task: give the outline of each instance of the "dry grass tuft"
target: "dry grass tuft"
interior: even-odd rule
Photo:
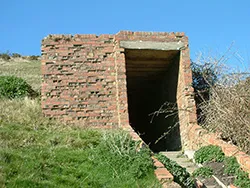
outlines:
[[[0,102],[0,124],[8,124],[25,125],[26,128],[33,129],[48,129],[48,128],[52,130],[55,129],[64,129],[62,128],[67,126],[66,125],[57,121],[51,120],[47,118],[43,117],[41,106],[39,99],[35,99],[26,98],[22,99],[1,99]]]

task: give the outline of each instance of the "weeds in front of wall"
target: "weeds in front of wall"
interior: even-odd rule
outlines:
[[[198,177],[209,178],[213,175],[213,169],[209,167],[202,167],[197,169],[192,173],[193,178],[194,177]]]
[[[234,184],[240,187],[249,188],[250,184],[250,180],[248,176],[248,173],[244,171],[240,168],[240,166],[235,157],[225,157],[225,156],[220,147],[211,145],[207,146],[204,146],[195,152],[195,154],[194,158],[197,163],[201,163],[202,164],[206,162],[223,162],[224,164],[224,173],[227,175],[231,175],[235,176]],[[192,175],[197,176],[198,176],[203,174],[204,176],[212,174],[211,170],[202,168],[204,169],[199,170],[199,169]]]
[[[213,161],[220,162],[224,161],[225,157],[225,156],[221,148],[217,146],[211,145],[207,146],[205,146],[200,148],[200,149],[195,152],[194,158],[196,163],[197,163],[204,164],[202,163]]]
[[[182,187],[193,188],[195,187],[194,180],[191,176],[186,170],[186,169],[177,164],[176,162],[171,160],[165,156],[161,154],[157,154],[156,157],[160,162],[164,164],[164,165],[174,177],[174,181],[181,185]]]
[[[227,174],[231,175],[229,174],[232,174],[233,175],[237,173],[237,172],[240,168],[240,167],[239,163],[238,163],[236,158],[233,156],[229,157],[225,157],[224,163],[225,165],[224,173]]]

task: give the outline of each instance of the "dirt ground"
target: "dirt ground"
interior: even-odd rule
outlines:
[[[204,164],[205,167],[211,167],[213,170],[213,175],[217,177],[221,182],[228,186],[228,185],[233,184],[235,178],[236,177],[232,175],[228,175],[224,174],[224,163],[222,162],[209,162]]]

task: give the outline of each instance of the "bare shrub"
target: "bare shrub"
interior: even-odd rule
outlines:
[[[231,86],[219,85],[213,86],[209,101],[202,103],[201,108],[206,117],[203,127],[204,126],[210,130],[215,131],[220,133],[222,138],[232,142],[237,145],[246,152],[250,153],[250,82],[238,80],[238,84]],[[234,82],[238,79],[238,76],[235,76],[232,81]]]
[[[210,90],[209,93],[209,99],[201,101],[198,106],[201,110],[201,116],[205,117],[201,125],[208,130],[216,132],[220,134],[221,138],[236,145],[241,149],[250,154],[250,78],[250,74],[249,70],[244,71],[240,70],[234,71],[225,68],[225,61],[226,57],[224,54],[222,57],[217,59],[213,58],[207,58],[213,61],[206,61],[206,63],[210,63],[214,69],[214,73],[216,73],[217,79],[215,83],[211,83],[207,77],[207,75],[203,74],[204,78],[209,85]],[[203,63],[202,61],[199,63]]]

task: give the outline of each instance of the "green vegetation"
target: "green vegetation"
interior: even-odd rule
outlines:
[[[244,172],[240,167],[240,166],[235,157],[225,157],[224,163],[225,167],[224,169],[224,173],[230,175],[235,175],[236,177],[234,183],[236,186],[244,188],[250,188],[250,180],[248,176],[248,173]]]
[[[203,164],[204,162],[208,162],[212,161],[221,162],[224,160],[225,156],[220,147],[212,145],[208,145],[210,146],[205,146],[200,148],[199,150],[195,152],[194,158],[197,163]]]
[[[238,170],[237,171],[235,175],[236,175],[236,178],[234,182],[235,185],[241,188],[250,188],[250,179],[248,177],[248,173],[244,172],[244,171],[240,169]]]
[[[139,143],[134,142],[128,134],[120,130],[103,130],[65,125],[63,123],[43,117],[40,105],[40,99],[20,98],[11,99],[3,98],[0,101],[0,187],[88,187],[92,188],[107,187],[162,187],[154,175],[154,167],[151,159],[149,150],[144,148],[139,151],[135,151]],[[40,62],[16,62],[6,62],[0,66],[0,75],[5,76],[16,75],[23,78],[26,81],[34,88],[39,89],[41,81],[40,72]]]
[[[237,161],[235,157],[231,156],[232,157],[225,157],[224,163],[225,167],[224,172],[226,174],[232,175],[236,173],[240,168],[240,166]]]
[[[4,98],[3,97],[11,99],[18,98],[22,98],[27,96],[31,96],[36,94],[32,89],[30,85],[24,80],[21,78],[20,78],[13,76],[0,76],[0,98]]]
[[[41,83],[41,62],[39,61],[31,61],[23,60],[20,60],[16,61],[12,61],[1,63],[0,64],[0,76],[13,76],[19,77],[25,80],[28,84],[32,86],[32,87],[36,92],[40,93]]]
[[[198,177],[209,178],[213,175],[213,169],[209,167],[202,167],[197,169],[192,173],[193,178],[194,177]]]
[[[225,157],[225,156],[220,147],[211,145],[207,146],[205,146],[196,151],[194,157],[196,162],[202,164],[206,162],[223,162],[224,164],[224,173],[228,175],[234,175],[235,177],[234,184],[239,187],[246,188],[250,188],[250,180],[248,176],[248,173],[244,171],[240,168],[240,166],[235,157]],[[196,177],[200,175],[204,174],[204,177],[214,174],[208,169],[204,169],[204,166],[193,173],[193,176]]]
[[[186,170],[186,169],[177,164],[176,162],[171,160],[165,156],[160,154],[157,154],[156,157],[160,162],[164,164],[164,165],[174,177],[174,181],[181,185],[183,187],[189,188],[193,188],[195,187],[194,180]]]
[[[112,130],[108,131],[95,130],[84,128],[78,128],[64,125],[52,120],[47,119],[41,116],[40,104],[38,100],[32,100],[27,98],[23,100],[19,99],[13,100],[0,100],[0,122],[0,164],[1,168],[0,175],[0,187],[4,186],[9,187],[100,187],[104,186],[109,187],[155,187],[160,186],[154,175],[154,169],[149,150],[145,149],[136,152],[137,143],[135,143],[127,133]]]

